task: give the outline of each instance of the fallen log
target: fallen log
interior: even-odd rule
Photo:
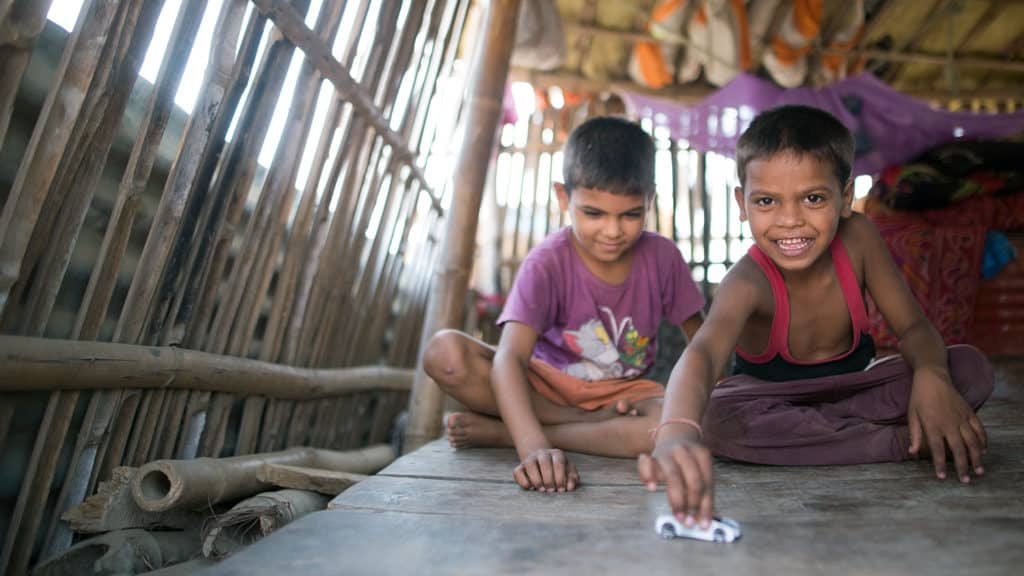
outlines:
[[[373,474],[395,459],[390,446],[381,444],[354,451],[338,452],[305,448],[295,448],[284,451],[226,458],[200,458],[188,460],[160,460],[148,463],[141,467],[132,482],[132,494],[139,507],[150,512],[162,512],[167,510],[204,508],[218,503],[243,498],[269,489],[273,485],[258,478],[259,470],[266,464],[320,468],[362,474]]]
[[[100,483],[95,494],[87,498],[80,504],[66,511],[61,517],[74,532],[86,534],[95,534],[135,528],[142,529],[196,529],[203,524],[204,516],[195,512],[182,510],[172,510],[161,512],[153,512],[145,510],[138,506],[132,495],[131,483],[137,472],[138,468],[118,467],[113,469],[111,480]]]

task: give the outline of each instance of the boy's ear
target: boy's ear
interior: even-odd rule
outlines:
[[[556,192],[560,210],[566,213],[569,209],[569,194],[563,183],[558,182],[554,182],[553,186]]]
[[[847,180],[842,192],[842,206],[841,217],[849,217],[852,213],[852,204],[854,193],[854,186],[853,179],[851,178]]]
[[[744,193],[743,189],[740,185],[734,188],[734,198],[737,204],[739,209],[739,213],[740,221],[743,222],[747,221],[747,217]]]

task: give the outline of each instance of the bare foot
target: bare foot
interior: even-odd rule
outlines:
[[[507,428],[501,420],[488,416],[469,411],[449,413],[445,419],[446,434],[450,444],[453,448],[460,449],[475,447],[506,447],[514,445]]]

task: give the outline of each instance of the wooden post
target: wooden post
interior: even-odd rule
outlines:
[[[477,219],[490,158],[501,113],[505,85],[518,17],[519,0],[493,0],[488,5],[473,61],[468,108],[464,118],[462,144],[454,174],[454,195],[446,226],[445,250],[436,270],[421,339],[421,350],[429,337],[440,328],[461,327],[464,302],[475,245]],[[417,372],[410,404],[410,416],[403,451],[413,450],[438,436],[440,431],[443,396],[438,387],[419,368]]]

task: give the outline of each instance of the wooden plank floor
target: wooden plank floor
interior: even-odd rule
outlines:
[[[930,463],[920,462],[833,467],[769,467],[717,462],[717,512],[737,519],[745,530],[742,540],[732,545],[660,540],[653,531],[654,516],[667,509],[663,492],[649,494],[640,487],[633,461],[575,455],[584,484],[572,494],[545,494],[521,491],[510,478],[516,460],[511,450],[481,449],[455,451],[439,440],[405,457],[334,499],[329,510],[308,516],[204,572],[208,574],[547,574],[570,570],[576,573],[713,574],[1016,574],[1024,560],[1024,361],[999,362],[996,392],[981,412],[991,438],[986,461],[987,474],[968,485],[934,479]]]

